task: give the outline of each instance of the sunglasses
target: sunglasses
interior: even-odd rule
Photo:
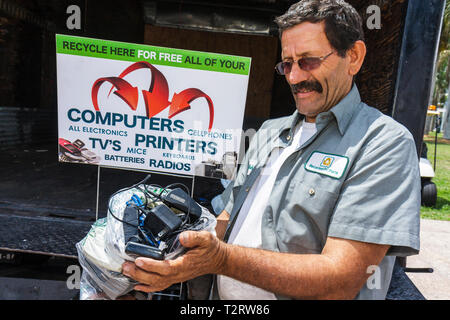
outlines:
[[[283,75],[289,74],[291,72],[293,63],[297,62],[297,63],[300,68],[301,69],[305,71],[310,71],[318,68],[322,63],[322,62],[335,52],[333,51],[327,55],[320,57],[307,57],[301,58],[296,61],[284,61],[280,62],[275,66],[275,70],[276,70],[278,74]]]

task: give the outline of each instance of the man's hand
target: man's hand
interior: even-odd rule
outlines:
[[[135,290],[147,292],[152,292],[164,290],[173,284],[192,279],[204,274],[221,274],[281,295],[299,299],[353,299],[369,276],[366,268],[371,265],[379,265],[390,246],[329,237],[321,254],[300,254],[282,253],[227,244],[206,231],[197,232],[187,231],[180,236],[180,241],[183,246],[189,249],[184,255],[174,260],[159,261],[147,258],[139,258],[133,263],[128,262],[123,265],[123,273],[139,282]]]
[[[197,232],[193,231],[186,231],[180,234],[180,244],[189,250],[183,255],[173,260],[168,260],[160,261],[148,258],[140,257],[135,260],[135,263],[127,262],[123,264],[123,274],[141,283],[135,287],[135,290],[146,292],[155,292],[163,290],[169,287],[173,284],[183,282],[197,277],[204,274],[215,273],[220,273],[222,267],[226,256],[226,245],[210,233],[206,231]]]

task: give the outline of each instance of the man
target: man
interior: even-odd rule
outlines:
[[[280,29],[282,60],[276,67],[278,73],[283,73],[292,90],[297,109],[292,116],[266,121],[253,139],[231,189],[227,189],[229,200],[218,218],[217,237],[205,232],[184,232],[179,241],[190,250],[183,256],[172,261],[159,261],[143,258],[124,264],[124,273],[140,282],[136,289],[148,292],[159,291],[173,284],[207,274],[218,274],[216,291],[220,299],[267,299],[284,298],[307,299],[384,299],[390,283],[395,257],[416,254],[419,248],[420,181],[417,155],[413,138],[408,130],[389,117],[362,103],[353,79],[362,66],[366,52],[361,20],[354,8],[340,0],[305,0],[293,5],[283,16],[276,19]],[[374,270],[379,281],[366,282]],[[220,241],[225,232],[225,241]]]

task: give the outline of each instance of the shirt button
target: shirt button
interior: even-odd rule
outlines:
[[[312,188],[308,190],[310,191],[308,192],[310,196],[313,196],[315,194],[315,190]]]
[[[249,192],[250,188],[246,188],[245,191],[248,192]]]
[[[289,141],[291,138],[291,136],[289,135],[285,138]]]

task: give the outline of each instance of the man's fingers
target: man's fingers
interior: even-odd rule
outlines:
[[[166,288],[172,284],[185,281],[202,272],[200,266],[204,263],[203,259],[207,258],[215,245],[214,241],[218,241],[210,232],[204,231],[197,232],[193,231],[185,231],[180,236],[180,241],[182,245],[190,249],[187,253],[173,260],[155,260],[150,258],[142,257],[137,258],[134,262],[127,262],[122,265],[123,269],[123,274],[139,282],[139,286],[144,284],[144,287],[138,287],[145,292],[150,292],[159,291]]]
[[[135,261],[134,263],[128,262],[124,263],[123,265],[124,273],[126,273],[128,268],[131,268],[136,266],[141,269],[145,271],[157,274],[164,275],[168,275],[170,272],[170,268],[169,268],[171,263],[167,260],[162,261],[149,258],[142,257],[138,257]]]
[[[152,278],[156,278],[160,276],[159,275],[155,273],[143,270],[139,268],[134,264],[129,262],[127,262],[123,264],[123,274],[139,282],[144,283],[148,283],[150,282]]]
[[[135,265],[141,269],[150,272],[162,275],[163,276],[167,276],[175,272],[174,267],[175,269],[175,266],[172,260],[163,260],[163,261],[151,259],[151,258],[140,257],[135,260]]]

